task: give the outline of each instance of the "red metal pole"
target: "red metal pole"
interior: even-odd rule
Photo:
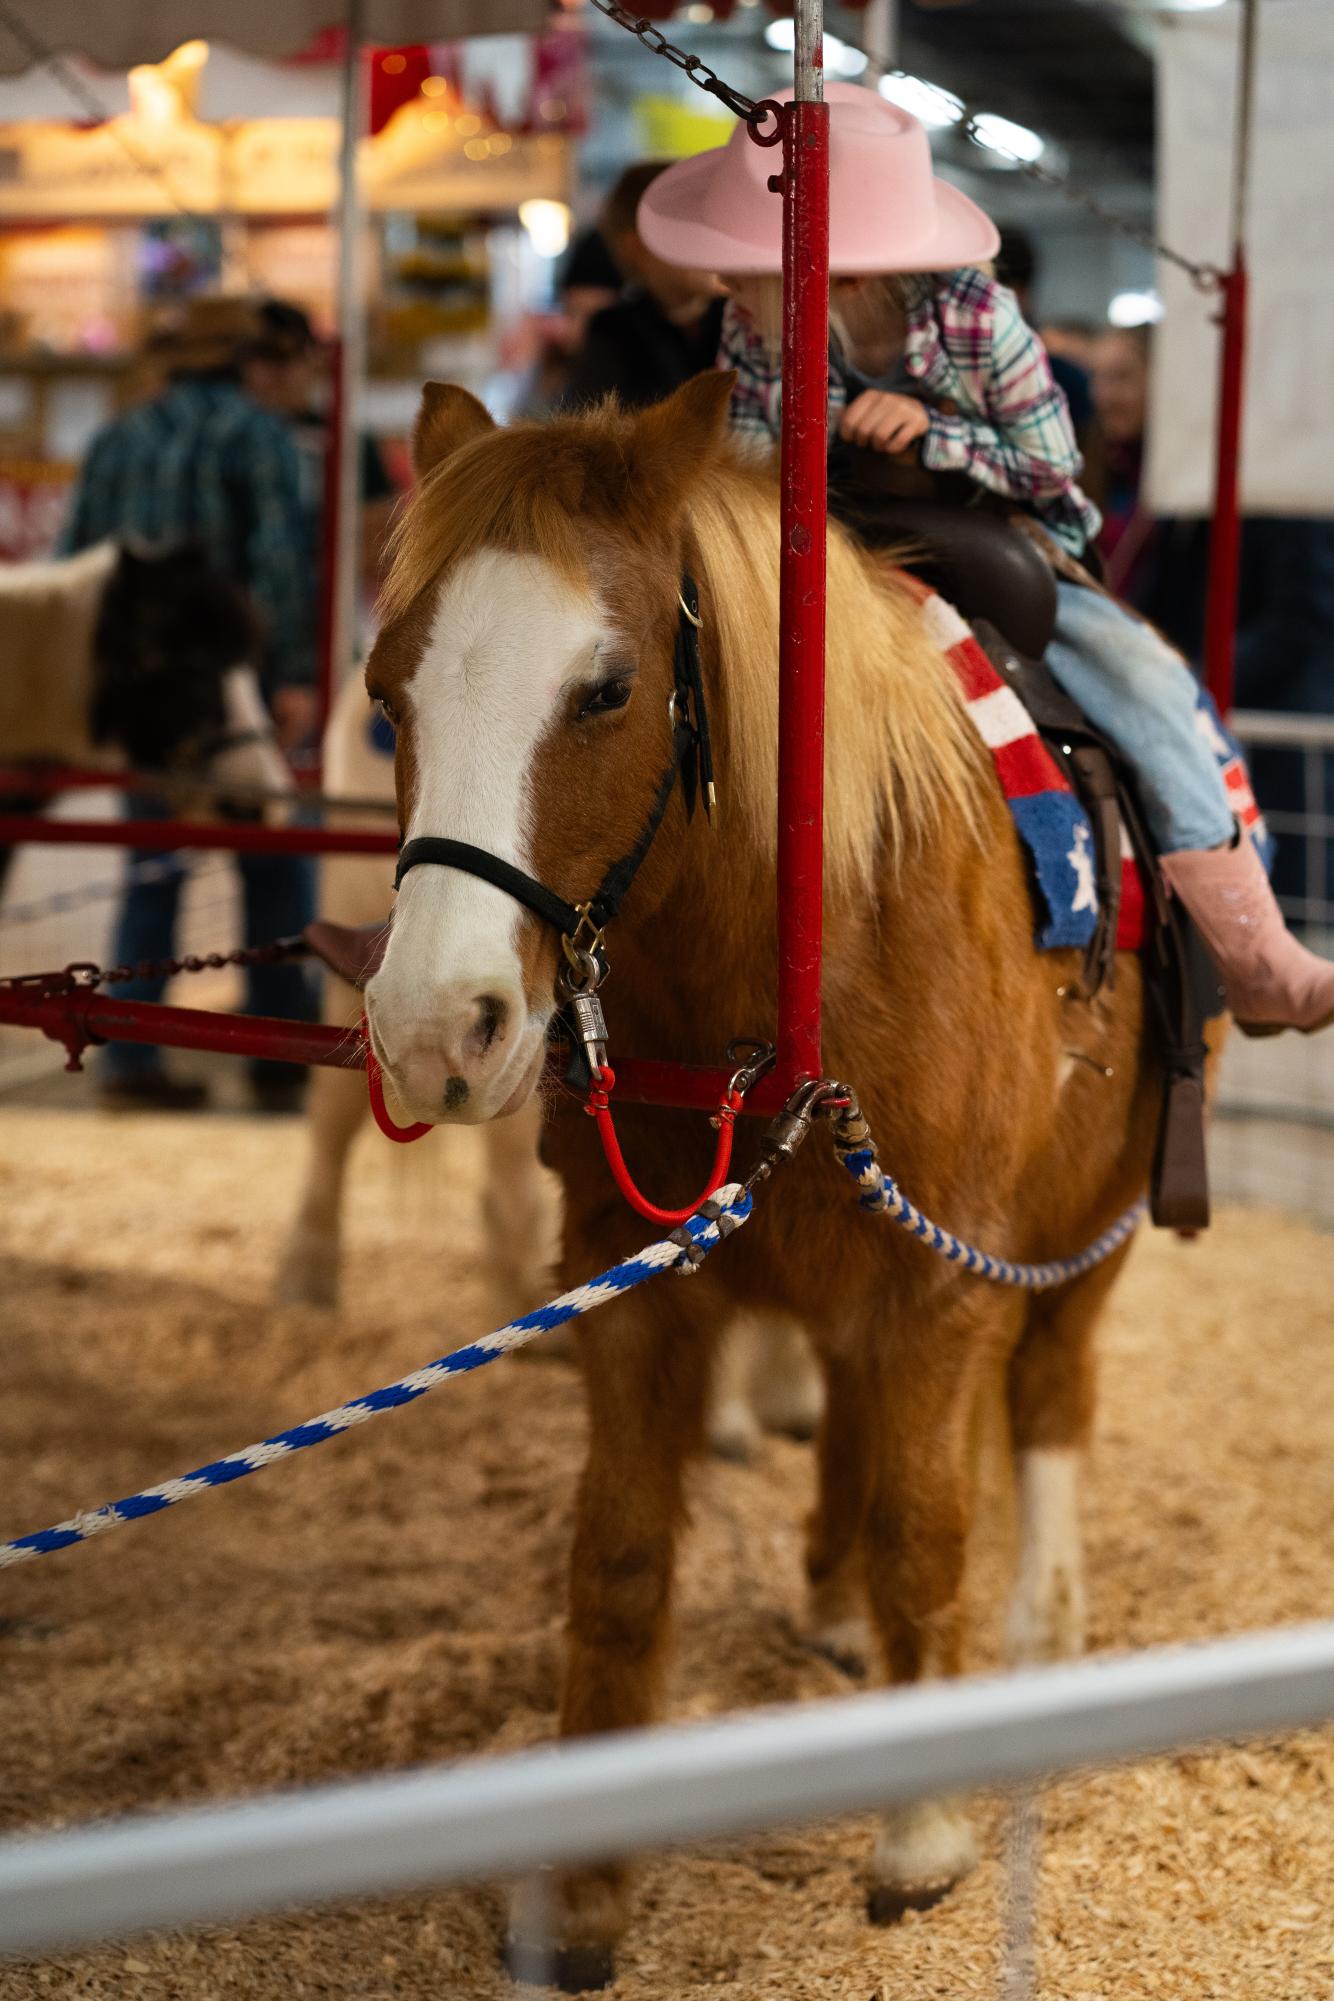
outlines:
[[[21,845],[65,845],[122,847],[161,851],[178,849],[277,854],[317,855],[324,854],[395,855],[399,845],[397,833],[308,827],[271,827],[248,822],[191,822],[156,820],[77,821],[0,812],[0,848]]]
[[[805,1078],[822,1074],[821,1036],[826,540],[826,477],[828,438],[828,109],[821,100],[822,8],[808,0],[797,8],[797,97],[784,111],[782,196],[784,300],[782,370],[779,777],[778,782],[778,1082],[788,1091]]]
[[[1222,348],[1214,500],[1211,529],[1204,651],[1205,681],[1219,711],[1225,718],[1233,704],[1241,526],[1239,476],[1243,407],[1248,283],[1244,254],[1238,244],[1233,269],[1222,277]]]

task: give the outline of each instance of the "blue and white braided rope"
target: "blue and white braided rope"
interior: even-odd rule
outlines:
[[[1061,1285],[1096,1267],[1131,1237],[1148,1208],[1143,1198],[1129,1207],[1103,1234],[1075,1257],[1039,1264],[1013,1263],[973,1247],[929,1220],[902,1192],[880,1166],[873,1148],[862,1147],[847,1151],[839,1146],[837,1154],[861,1191],[858,1205],[869,1212],[883,1214],[914,1235],[930,1249],[974,1275],[994,1283],[1024,1290],[1041,1291]]]
[[[392,1383],[184,1475],[53,1526],[0,1544],[0,1570],[58,1551],[247,1476],[303,1450],[337,1436],[382,1413],[408,1404],[451,1378],[478,1369],[552,1329],[581,1316],[667,1271],[692,1272],[712,1248],[747,1220],[753,1207],[751,1195],[735,1183],[726,1185],[671,1238],[664,1239],[538,1309]]]

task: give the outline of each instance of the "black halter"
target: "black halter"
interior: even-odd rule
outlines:
[[[673,730],[672,755],[635,846],[609,867],[597,889],[585,903],[572,903],[521,869],[468,843],[428,835],[411,839],[401,850],[394,882],[396,891],[411,868],[426,863],[453,868],[486,881],[518,901],[559,931],[572,966],[584,975],[583,984],[596,985],[603,969],[601,933],[618,911],[663,822],[679,776],[689,818],[701,792],[709,815],[713,814],[714,790],[710,737],[700,663],[698,593],[690,574],[682,573],[679,591],[679,610],[674,651],[674,691],[668,708]]]

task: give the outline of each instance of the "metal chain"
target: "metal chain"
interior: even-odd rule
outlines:
[[[1108,230],[1148,250],[1187,273],[1195,285],[1205,292],[1220,289],[1223,273],[1211,263],[1192,260],[1146,230],[1108,209],[1091,190],[1070,178],[1007,151],[1006,155],[1028,178],[1061,194],[1064,198],[1081,207]],[[591,0],[594,9],[635,36],[653,53],[662,56],[684,71],[700,88],[717,97],[755,129],[769,112],[770,100],[754,101],[723,81],[702,59],[675,46],[650,22],[612,0]],[[868,65],[880,76],[920,83],[921,79],[882,59],[846,32],[839,38],[866,57]],[[932,85],[960,107],[960,123],[965,134],[976,143],[997,151],[993,142],[979,137],[979,122],[988,116],[963,104],[954,93]]]
[[[653,53],[662,56],[684,72],[697,87],[719,99],[751,126],[768,115],[770,107],[767,101],[756,101],[726,83],[699,57],[670,42],[652,22],[633,13],[615,0],[591,0],[591,4],[609,20],[631,33]]]
[[[941,97],[959,106],[959,125],[969,139],[991,151],[999,150],[1029,179],[1056,192],[1094,217],[1103,227],[1184,271],[1198,288],[1206,292],[1220,289],[1223,273],[1211,262],[1192,260],[1153,234],[1106,207],[1099,197],[1081,183],[996,145],[993,137],[981,138],[978,125],[989,116],[964,103],[956,94],[939,85],[929,84]],[[869,67],[879,76],[919,84],[924,80],[885,60],[856,39],[853,34],[840,31],[840,39],[866,57]]]
[[[181,974],[278,963],[289,958],[306,956],[311,948],[302,936],[284,937],[263,945],[238,947],[227,953],[188,954],[183,956],[102,968],[91,962],[72,962],[60,973],[26,974],[0,978],[0,988],[49,987],[56,985],[88,991],[138,980],[166,980]]]

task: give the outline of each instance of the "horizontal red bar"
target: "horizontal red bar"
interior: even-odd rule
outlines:
[[[182,789],[186,782],[179,774],[113,770],[43,763],[32,765],[0,765],[0,797],[10,794],[51,796],[81,790],[152,791],[156,789]],[[320,760],[314,758],[293,769],[293,776],[297,795],[307,791],[318,791],[321,772]],[[385,811],[392,810],[393,800],[384,801]]]
[[[89,990],[52,994],[0,983],[0,1023],[36,1028],[60,1043],[131,1042],[350,1069],[364,1068],[363,1044],[356,1030],[121,999]],[[617,1064],[616,1102],[713,1112],[728,1083],[729,1071],[632,1059]],[[771,1114],[780,1109],[788,1092],[778,1078],[766,1077],[751,1090],[744,1109],[751,1114]]]
[[[153,820],[80,821],[51,819],[44,816],[0,813],[0,847],[34,844],[123,847],[160,851],[213,849],[234,852],[309,855],[330,854],[395,855],[399,845],[397,833],[363,830],[304,827],[270,827],[248,822]]]

